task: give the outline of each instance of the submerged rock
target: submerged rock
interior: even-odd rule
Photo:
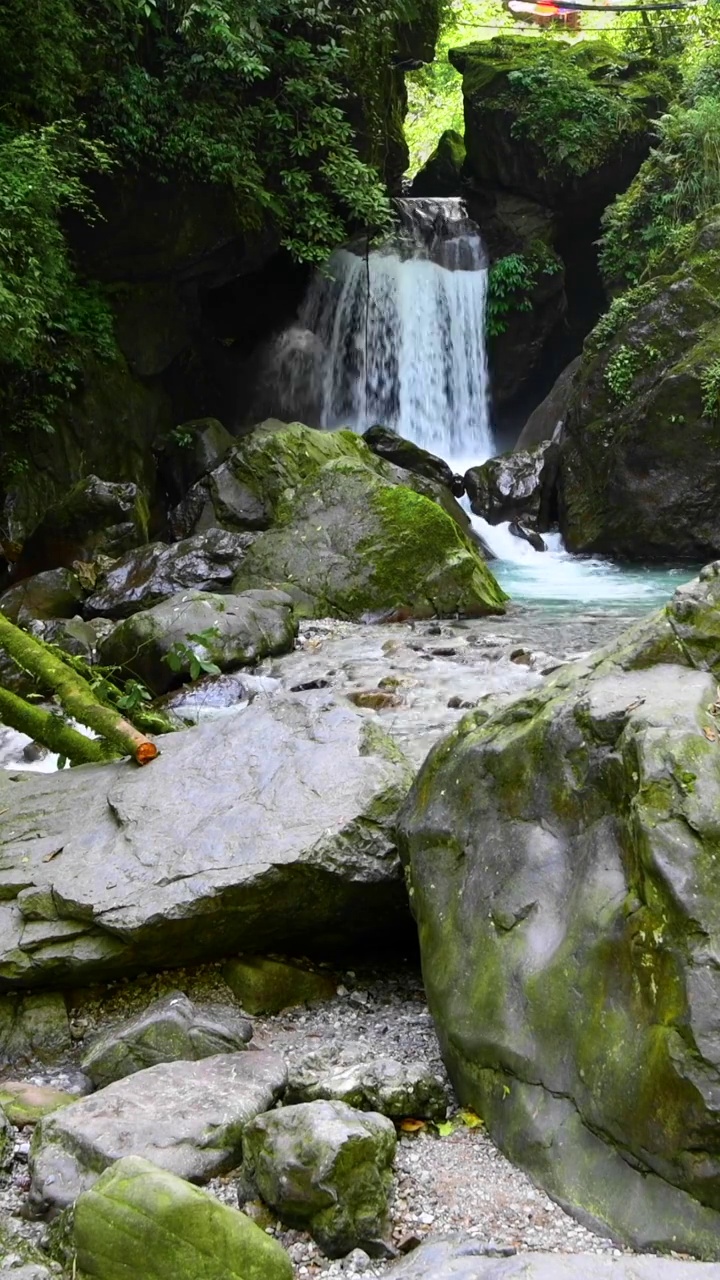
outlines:
[[[196,591],[174,594],[163,602],[121,621],[100,644],[99,651],[102,663],[121,668],[146,684],[156,694],[166,692],[171,686],[191,677],[194,657],[215,665],[223,671],[254,663],[265,656],[282,653],[292,649],[297,627],[291,598],[282,591],[259,589],[224,595]]]
[[[329,1257],[342,1257],[355,1248],[362,1248],[373,1257],[390,1252],[384,1238],[389,1226],[389,1204],[396,1139],[393,1123],[385,1117],[371,1112],[359,1112],[340,1102],[318,1101],[284,1108],[258,1117],[245,1128],[243,1173],[285,1223],[307,1229]]]
[[[195,1182],[203,1182],[240,1164],[243,1130],[255,1116],[269,1109],[282,1094],[286,1081],[286,1068],[281,1058],[268,1052],[245,1052],[206,1058],[199,1062],[163,1063],[125,1078],[46,1117],[37,1128],[31,1154],[31,1199],[37,1207],[56,1211],[69,1205],[92,1186],[104,1170],[124,1156],[141,1156],[167,1171]]]
[[[720,1259],[720,1125],[717,1108],[720,1068],[718,1029],[720,916],[716,868],[720,790],[718,679],[720,675],[720,564],[677,592],[670,606],[582,664],[563,669],[545,685],[483,719],[471,713],[428,757],[401,817],[400,834],[419,931],[427,993],[451,1078],[462,1101],[476,1109],[503,1150],[562,1203],[633,1248],[681,1251]]]
[[[83,1274],[96,1280],[125,1280],[129,1273],[145,1280],[292,1280],[293,1267],[282,1247],[242,1213],[223,1204],[214,1197],[140,1157],[125,1157],[104,1173],[91,1190],[84,1193],[76,1205],[73,1230],[78,1262]]]
[[[85,605],[85,612],[88,617],[98,616],[114,619],[122,619],[142,610],[146,610],[172,596],[187,590],[218,592],[229,589],[252,539],[250,534],[234,534],[218,528],[213,528],[172,545],[156,542],[126,554],[105,573]]]
[[[243,1049],[252,1036],[252,1026],[246,1019],[236,1018],[220,1022],[203,1015],[182,992],[173,992],[151,1004],[143,1013],[100,1037],[91,1047],[83,1060],[82,1069],[98,1088],[159,1063],[180,1060],[196,1060]]]
[[[370,938],[402,937],[410,921],[394,837],[394,819],[413,775],[401,752],[382,730],[322,690],[252,703],[248,708],[161,739],[161,755],[141,771],[129,762],[77,768],[54,774],[0,774],[0,987],[76,984],[152,966],[161,967],[236,952],[239,939],[254,952],[296,948],[298,954],[332,952]]]

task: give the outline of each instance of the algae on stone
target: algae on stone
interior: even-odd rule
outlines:
[[[143,1280],[293,1280],[293,1266],[283,1248],[241,1212],[219,1202],[216,1198],[140,1157],[126,1157],[107,1170],[91,1189],[79,1196],[74,1213],[74,1238],[80,1272],[90,1280],[126,1280],[131,1275]]]

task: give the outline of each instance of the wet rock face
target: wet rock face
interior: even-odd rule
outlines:
[[[105,573],[85,605],[86,616],[120,619],[149,608],[178,593],[189,590],[212,592],[228,590],[253,539],[250,534],[234,534],[218,528],[212,529],[171,545],[160,542],[153,543],[125,555]]]
[[[455,478],[451,469],[445,461],[400,436],[389,428],[375,424],[364,433],[363,439],[373,453],[397,466],[443,484],[454,492]]]
[[[94,1187],[79,1198],[74,1215],[73,1232],[79,1266],[85,1274],[103,1280],[121,1280],[129,1272],[146,1280],[196,1280],[202,1273],[202,1280],[292,1280],[293,1268],[282,1247],[245,1216],[184,1180],[139,1157],[125,1157],[103,1174]]]
[[[36,619],[43,620],[74,617],[79,611],[85,593],[77,576],[69,569],[55,569],[34,575],[24,580],[0,595],[0,610],[11,621],[22,626]]]
[[[394,838],[394,818],[411,781],[411,770],[387,734],[321,690],[273,701],[256,700],[246,709],[163,739],[152,769],[138,770],[127,762],[52,774],[0,774],[0,809],[4,810],[0,839],[0,988],[70,985],[156,966],[236,953],[239,939],[255,952],[297,948],[297,954],[330,953],[372,938],[402,937],[410,922]]]
[[[716,351],[720,326],[717,282],[720,276],[720,224],[710,219],[674,273],[651,280],[620,297],[587,340],[565,427],[559,475],[560,524],[568,549],[579,552],[598,552],[632,560],[684,558],[698,563],[720,554],[720,461],[716,397],[706,374]]]
[[[371,1255],[382,1256],[389,1252],[384,1240],[389,1225],[389,1202],[396,1137],[393,1123],[375,1112],[359,1112],[339,1101],[318,1101],[286,1107],[259,1117],[246,1127],[244,1139],[244,1174],[286,1223],[305,1226],[329,1257],[343,1257],[354,1248],[362,1248]]]
[[[482,722],[471,714],[428,757],[400,819],[401,849],[407,862],[428,995],[451,1077],[462,1100],[476,1107],[501,1147],[552,1194],[636,1248],[674,1249],[716,1259],[720,1253],[720,1132],[714,1098],[720,1077],[720,1050],[717,1032],[718,975],[713,957],[720,942],[720,920],[715,869],[720,772],[716,694],[720,663],[720,566],[711,564],[697,581],[679,590],[669,607],[584,664],[564,669],[546,685]]]
[[[550,441],[526,451],[498,455],[479,467],[470,469],[465,476],[465,483],[473,512],[493,524],[509,521],[519,522],[530,530],[546,530],[550,525],[559,450]]]
[[[113,483],[94,476],[88,476],[76,484],[57,505],[50,508],[23,547],[22,554],[13,571],[16,579],[24,578],[38,571],[61,567],[69,568],[75,560],[92,560],[99,554],[116,556],[147,541],[148,504],[140,488],[132,483]]]

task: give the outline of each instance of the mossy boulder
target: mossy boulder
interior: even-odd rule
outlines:
[[[94,1280],[125,1280],[130,1274],[148,1280],[293,1280],[293,1266],[283,1248],[247,1217],[202,1190],[139,1157],[126,1157],[107,1170],[91,1189],[79,1197],[74,1213],[74,1237],[80,1274]]]
[[[286,1008],[304,1003],[330,999],[336,994],[337,982],[331,974],[273,958],[259,955],[244,955],[229,961],[224,968],[223,975],[234,996],[248,1014],[276,1013]]]
[[[450,62],[463,74],[468,174],[480,184],[502,188],[562,211],[564,219],[579,215],[587,222],[598,216],[618,191],[624,189],[647,154],[651,143],[650,124],[672,93],[672,68],[629,54],[602,40],[576,42],[529,40],[521,35],[503,35],[449,51]]]
[[[0,1107],[11,1123],[18,1127],[35,1124],[54,1111],[77,1101],[77,1096],[48,1085],[37,1085],[22,1081],[6,1081],[0,1082]]]
[[[588,338],[567,415],[560,470],[560,523],[567,545],[572,551],[605,553],[636,560],[682,558],[699,562],[720,554],[720,240],[720,217],[701,229],[685,260],[670,274],[650,280],[619,297]]]
[[[339,1101],[322,1100],[285,1107],[259,1116],[245,1128],[243,1172],[253,1186],[286,1223],[308,1230],[329,1257],[343,1257],[356,1247],[374,1255],[387,1256],[385,1236],[389,1226],[389,1201],[397,1134],[391,1120],[375,1112],[360,1112]]]
[[[460,195],[462,190],[462,171],[466,156],[465,144],[462,136],[451,128],[442,132],[437,145],[412,182],[411,192],[412,196],[453,196]]]
[[[446,487],[377,459],[361,438],[348,431],[320,432],[295,424],[285,427],[273,424],[253,433],[245,445],[245,474],[274,513],[274,526],[258,537],[249,550],[233,586],[236,591],[272,584],[302,591],[310,602],[306,607],[314,614],[354,618],[398,610],[405,616],[462,615],[476,616],[503,611],[505,597],[474,544],[454,517],[455,502]]]
[[[639,1249],[674,1250],[720,1259],[720,1038],[718,1034],[720,911],[718,884],[720,751],[717,687],[720,670],[720,563],[677,592],[670,605],[598,653],[483,720],[473,712],[429,755],[400,817],[400,842],[418,927],[426,989],[450,1075],[461,1101],[474,1107],[504,1151],[559,1201],[616,1238]]]

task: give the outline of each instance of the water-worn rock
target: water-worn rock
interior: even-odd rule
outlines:
[[[245,955],[228,962],[222,971],[225,980],[244,1010],[251,1014],[279,1012],[283,1009],[302,1003],[331,998],[336,993],[337,981],[329,974],[286,962],[262,956]]]
[[[48,1085],[37,1085],[22,1081],[13,1081],[3,1080],[0,1084],[0,1106],[13,1124],[19,1127],[35,1123],[59,1108],[77,1101],[77,1095],[68,1093]]]
[[[426,1242],[387,1272],[387,1280],[720,1280],[720,1269],[717,1265],[658,1258],[654,1256],[610,1257],[593,1254],[525,1253],[509,1258],[492,1257],[492,1249],[478,1240],[460,1238]]]
[[[618,299],[587,340],[564,431],[559,474],[559,523],[569,550],[597,552],[634,560],[683,558],[697,563],[720,554],[720,465],[717,388],[710,376],[720,337],[720,219],[711,215],[666,274],[649,280]]]
[[[119,623],[98,647],[102,663],[120,667],[147,685],[156,694],[167,691],[172,685],[190,677],[194,654],[224,670],[252,664],[264,657],[292,650],[297,628],[292,599],[286,594],[276,590],[256,589],[224,595],[198,591],[181,592]],[[177,658],[172,667],[166,660],[172,650]]]
[[[275,506],[275,525],[254,542],[234,583],[235,590],[270,584],[301,588],[311,599],[310,609],[320,616],[355,617],[399,609],[404,616],[469,615],[502,612],[505,597],[454,513],[457,504],[444,486],[395,467],[375,457],[362,439],[347,431],[319,432],[298,425],[265,424],[242,443],[251,453],[245,470],[262,489],[264,499]],[[448,501],[454,509],[448,516]]]
[[[59,993],[44,992],[25,996],[9,995],[0,998],[0,1061],[9,1062],[37,1059],[45,1063],[54,1062],[71,1048],[69,1021],[64,997]],[[0,894],[0,917],[3,909],[2,899],[5,894],[12,896],[24,879],[22,873],[14,874],[11,869],[9,877],[3,877],[4,884]]]
[[[0,611],[13,622],[23,625],[34,619],[70,618],[77,613],[85,594],[76,575],[68,569],[53,569],[32,576],[10,588],[0,596]]]
[[[126,1157],[107,1170],[91,1189],[78,1198],[74,1216],[74,1241],[81,1274],[95,1280],[127,1280],[129,1274],[145,1280],[292,1280],[293,1266],[281,1246],[239,1211],[225,1205],[202,1190],[140,1158]]]
[[[443,1082],[422,1062],[402,1062],[390,1057],[370,1057],[367,1047],[358,1046],[355,1052],[320,1051],[306,1056],[290,1069],[286,1097],[287,1103],[303,1103],[323,1099],[341,1101],[359,1110],[377,1112],[395,1119],[406,1117],[424,1118],[437,1121],[445,1118],[449,1101]]]
[[[394,818],[411,780],[411,769],[391,739],[348,706],[339,707],[328,692],[321,690],[267,702],[259,698],[246,709],[163,739],[160,757],[142,771],[127,762],[78,768],[54,774],[0,772],[0,987],[71,984],[153,966],[237,953],[239,943],[256,951],[297,948],[297,954],[338,950],[363,938],[401,936],[408,923],[406,900],[394,840]]]
[[[481,722],[472,712],[428,757],[400,819],[400,833],[418,925],[427,993],[451,1077],[462,1101],[474,1106],[503,1150],[561,1202],[637,1249],[675,1250],[720,1259],[720,1125],[716,1102],[720,1085],[720,1039],[718,1032],[720,917],[716,870],[720,784],[718,679],[720,675],[720,564],[678,591],[669,606],[584,663],[563,669],[546,684]]]
[[[465,483],[472,510],[492,524],[509,521],[527,524],[532,528],[547,529],[553,513],[554,488],[557,472],[558,448],[549,441],[526,451],[501,454],[466,472]]]
[[[158,458],[159,473],[169,506],[173,506],[179,502],[193,485],[210,471],[219,466],[236,440],[218,419],[203,418],[182,423],[171,432]]]
[[[374,425],[364,433],[363,438],[374,454],[399,467],[443,484],[449,489],[454,490],[455,477],[449,465],[442,459],[399,435],[390,429],[381,425]]]
[[[288,1107],[257,1117],[245,1130],[243,1171],[267,1203],[274,1208],[283,1221],[306,1228],[330,1257],[342,1257],[354,1248],[364,1248],[371,1256],[387,1252],[384,1238],[388,1227],[389,1203],[396,1138],[394,1126],[386,1117],[370,1112],[358,1112],[340,1102],[320,1101]]]
[[[4,1108],[0,1104],[0,1169],[4,1168],[11,1158],[14,1145],[15,1134],[13,1125]]]
[[[240,1163],[243,1131],[252,1119],[272,1106],[283,1092],[288,1074],[280,1056],[264,1052],[244,1052],[237,1054],[223,1054],[196,1062],[162,1063],[118,1081],[44,1119],[37,1128],[31,1152],[31,1198],[36,1205],[55,1211],[66,1207],[91,1186],[108,1166],[125,1156],[139,1156],[180,1177],[199,1183],[232,1169]]]
[[[181,1060],[198,1060],[225,1052],[230,1053],[243,1049],[252,1036],[252,1027],[247,1019],[225,1017],[223,1022],[207,1017],[181,992],[172,992],[153,1003],[141,1014],[100,1037],[91,1047],[83,1060],[82,1069],[98,1088],[162,1062]]]
[[[160,542],[153,543],[125,555],[104,574],[85,606],[85,615],[119,619],[150,608],[172,596],[191,589],[209,592],[229,590],[253,536],[248,534],[237,534],[214,528],[171,545]]]

